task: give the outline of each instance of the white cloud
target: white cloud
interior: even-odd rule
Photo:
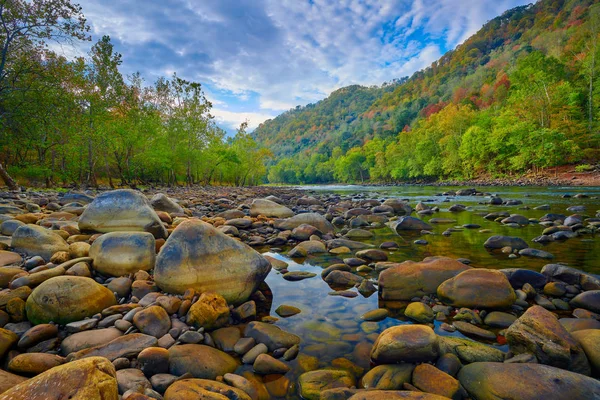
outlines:
[[[248,127],[250,131],[256,128],[261,123],[268,119],[274,118],[277,115],[257,112],[237,112],[216,108],[212,108],[211,113],[217,122],[217,123],[230,129],[237,129],[241,123],[247,120],[249,122]]]
[[[209,84],[216,91],[207,94],[216,108],[213,113],[227,126],[236,126],[248,117],[254,126],[275,113],[322,99],[335,89],[352,84],[374,85],[405,76],[428,66],[441,56],[444,48],[452,48],[473,34],[487,21],[511,7],[527,3],[531,0],[311,0],[146,0],[141,7],[138,0],[81,0],[84,11],[93,27],[95,35],[109,34],[118,42],[117,50],[123,53],[125,73],[141,70],[150,82],[168,70],[176,70],[179,76]],[[241,101],[257,101],[254,112],[236,112]],[[220,90],[226,91],[228,96],[219,96]],[[238,98],[236,102],[231,102],[231,94]]]

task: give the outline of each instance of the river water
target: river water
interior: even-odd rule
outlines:
[[[480,191],[494,194],[505,200],[521,200],[523,204],[514,206],[493,206],[485,204],[486,196],[443,196],[442,192],[461,189],[456,187],[412,186],[389,187],[353,186],[309,186],[302,189],[320,194],[337,194],[351,198],[357,195],[380,200],[393,197],[408,200],[413,209],[420,200],[430,206],[439,206],[440,212],[421,218],[428,222],[431,218],[450,218],[457,221],[449,224],[432,224],[434,234],[424,236],[417,234],[401,237],[387,227],[373,230],[375,236],[365,242],[378,246],[385,241],[394,241],[401,245],[399,249],[389,253],[389,261],[400,262],[407,260],[419,261],[428,256],[444,256],[470,259],[471,266],[497,269],[508,268],[525,268],[538,271],[550,261],[528,257],[510,258],[505,254],[488,252],[482,245],[492,235],[518,236],[530,243],[531,247],[546,250],[555,256],[554,262],[564,263],[591,273],[600,274],[600,239],[590,235],[553,243],[544,246],[530,241],[541,234],[544,226],[533,224],[519,228],[512,228],[483,218],[488,212],[503,211],[523,215],[529,218],[539,218],[548,213],[571,215],[567,208],[575,205],[587,207],[585,214],[594,217],[600,208],[600,187],[484,187]],[[294,316],[277,320],[275,324],[285,330],[299,335],[302,339],[300,357],[290,364],[293,370],[285,376],[293,383],[303,370],[339,366],[343,357],[368,371],[370,348],[380,332],[391,326],[410,323],[402,315],[401,311],[405,304],[383,304],[376,293],[366,298],[361,295],[351,298],[330,295],[332,289],[319,277],[322,269],[352,255],[334,256],[330,254],[310,257],[304,260],[290,260],[285,254],[288,249],[282,249],[281,253],[269,252],[264,253],[289,263],[288,271],[306,271],[318,273],[314,278],[293,282],[285,281],[277,270],[271,271],[266,281],[272,292],[271,316],[278,317],[274,310],[282,304],[298,307],[302,312]],[[381,322],[364,322],[360,317],[366,312],[383,306],[390,310],[390,316]],[[440,234],[447,228],[477,223],[481,228],[460,230],[447,237]],[[449,333],[440,329],[440,322],[435,322],[435,330],[437,334],[464,337],[459,332]],[[455,213],[447,211],[452,204],[461,204],[468,207],[466,211]],[[567,194],[572,196],[579,193],[587,194],[589,198],[562,198]],[[376,280],[377,272],[358,274]],[[506,346],[498,342],[487,343],[506,351]],[[286,398],[297,398],[292,385]],[[539,205],[550,205],[550,210],[533,210]],[[417,239],[425,239],[429,244],[419,245],[412,243]],[[488,228],[491,232],[479,233]]]

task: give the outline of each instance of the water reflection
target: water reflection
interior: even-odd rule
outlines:
[[[408,199],[412,207],[421,200],[430,206],[438,206],[441,211],[421,218],[427,221],[436,218],[449,218],[457,221],[450,224],[433,224],[433,235],[422,236],[414,233],[401,237],[386,227],[372,230],[376,236],[364,241],[378,246],[385,241],[395,241],[400,247],[388,253],[389,261],[400,262],[407,260],[419,261],[428,256],[445,256],[470,259],[473,267],[500,268],[525,268],[539,271],[549,261],[527,257],[511,258],[500,252],[488,252],[483,246],[484,240],[493,235],[520,236],[534,248],[543,249],[555,255],[553,262],[561,262],[592,273],[600,273],[600,241],[590,235],[542,246],[530,240],[540,235],[544,227],[535,223],[518,229],[482,218],[489,212],[507,211],[511,214],[521,214],[529,218],[539,218],[548,213],[573,214],[565,209],[574,205],[586,206],[586,214],[593,217],[600,208],[599,200],[591,198],[561,198],[563,194],[586,193],[591,196],[600,196],[600,188],[516,188],[500,187],[483,189],[504,199],[521,200],[523,204],[512,206],[491,206],[483,203],[487,199],[479,196],[454,197],[436,195],[440,192],[456,188],[422,187],[376,187],[338,186],[333,187],[308,187],[307,189],[323,194],[335,193],[343,197],[358,193],[367,198],[383,199],[393,197]],[[318,276],[300,281],[287,281],[274,269],[266,279],[272,298],[271,311],[284,304],[299,308],[302,313],[286,318],[279,318],[275,325],[302,337],[301,355],[291,363],[292,370],[288,377],[292,382],[305,370],[340,365],[342,357],[365,369],[369,368],[369,356],[370,350],[379,333],[391,326],[410,323],[402,315],[406,302],[381,303],[376,293],[368,298],[359,294],[353,298],[329,295],[332,290],[320,276],[321,270],[352,255],[351,254],[335,256],[330,254],[312,256],[304,260],[292,260],[284,255],[288,249],[282,249],[282,253],[269,252],[265,253],[289,264],[288,270],[314,272]],[[378,322],[365,322],[360,317],[366,312],[381,307],[390,309],[390,317]],[[459,332],[449,333],[439,328],[442,323],[435,321],[435,330],[437,334],[464,337]],[[457,203],[467,206],[467,212],[449,212],[447,208]],[[377,280],[378,271],[358,273],[366,279]],[[427,240],[428,245],[417,245],[412,242],[419,238]],[[534,210],[533,208],[543,204],[549,205],[550,210]],[[454,228],[450,236],[441,235],[447,228]],[[481,225],[476,229],[462,228],[467,224]],[[507,347],[489,343],[503,350]],[[272,311],[271,316],[279,317]]]

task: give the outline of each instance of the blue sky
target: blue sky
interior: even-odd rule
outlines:
[[[79,0],[91,27],[94,41],[103,35],[110,35],[117,51],[123,54],[123,71],[126,75],[139,70],[149,83],[174,71],[181,77],[201,83],[207,96],[213,103],[213,114],[220,126],[230,131],[248,118],[251,130],[265,120],[293,107],[315,102],[324,98],[335,89],[352,84],[372,85],[409,75],[427,66],[474,33],[486,22],[508,9],[531,1],[513,0],[236,0]]]

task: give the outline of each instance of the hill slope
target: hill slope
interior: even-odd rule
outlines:
[[[592,0],[543,0],[533,5],[514,8],[488,22],[473,36],[426,69],[416,73],[411,77],[378,87],[351,86],[337,90],[323,101],[291,110],[260,125],[252,134],[258,141],[271,149],[275,155],[275,164],[269,169],[270,182],[305,183],[317,182],[370,180],[384,181],[425,178],[469,177],[484,174],[508,174],[581,160],[595,161],[597,157],[600,96],[599,85],[600,13]]]

